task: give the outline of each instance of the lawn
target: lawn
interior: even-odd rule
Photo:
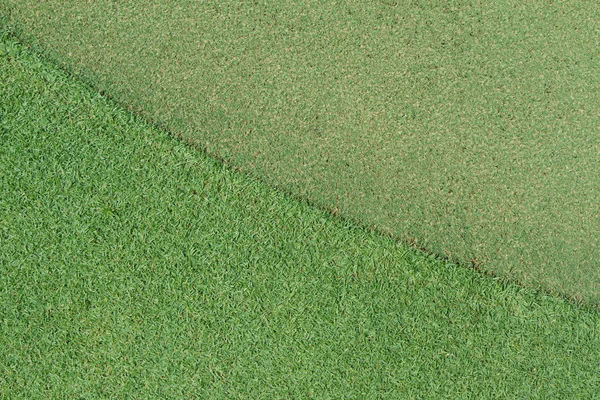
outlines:
[[[306,204],[224,164],[151,125],[39,57],[4,33],[0,33],[0,398],[48,399],[97,398],[264,398],[452,398],[595,398],[600,386],[600,311],[491,277],[420,252],[393,239]]]
[[[332,211],[444,257],[532,286],[539,285],[570,297],[594,303],[600,300],[600,75],[600,2],[578,0],[563,2],[507,0],[488,2],[477,0],[458,1],[316,0],[247,1],[81,0],[72,1],[0,0],[0,17],[38,51],[133,111],[269,184]]]

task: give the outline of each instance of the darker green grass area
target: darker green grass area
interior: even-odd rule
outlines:
[[[592,398],[600,385],[600,317],[597,311],[576,307],[561,300],[484,277],[471,270],[431,258],[377,234],[331,217],[231,170],[152,127],[32,55],[4,34],[0,39],[0,398],[409,398]]]
[[[574,306],[566,301],[482,276],[474,271],[429,257],[383,236],[327,215],[230,169],[151,126],[46,63],[4,34],[0,34],[0,398],[227,398],[403,398],[594,398],[600,384],[600,316],[597,310]]]
[[[124,105],[267,182],[312,202],[462,264],[472,264],[505,277],[594,303],[600,299],[600,133],[600,2],[591,1],[545,2],[456,0],[448,1],[222,1],[65,1],[0,0],[0,16],[28,43]]]

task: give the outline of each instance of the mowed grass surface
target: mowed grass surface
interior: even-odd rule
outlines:
[[[600,386],[600,316],[597,311],[481,275],[472,270],[426,256],[388,238],[343,221],[293,199],[223,165],[153,127],[49,65],[5,35],[0,37],[0,398],[266,398],[544,398],[594,398]]]
[[[55,60],[132,109],[274,185],[349,217],[439,254],[534,286],[538,284],[573,297],[597,303],[600,298],[600,75],[600,2],[594,1],[374,1],[335,0],[229,1],[65,1],[0,0],[0,15],[30,43]]]

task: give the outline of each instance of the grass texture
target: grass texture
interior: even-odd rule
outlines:
[[[426,255],[382,235],[330,216],[229,168],[141,120],[29,52],[10,37],[0,33],[0,398],[230,398],[360,398],[593,398],[600,386],[600,314],[596,308],[576,306],[566,301],[482,275],[474,271]]]
[[[600,1],[375,1],[333,0],[285,1],[65,1],[0,0],[0,15],[27,42],[92,85],[143,116],[275,186],[447,258],[484,269],[529,285],[536,285],[597,304],[600,299],[600,111]]]

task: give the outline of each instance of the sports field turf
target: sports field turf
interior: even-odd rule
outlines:
[[[577,306],[559,298],[487,277],[474,271],[424,255],[389,238],[344,221],[291,198],[229,168],[151,126],[45,62],[0,32],[0,398],[18,399],[167,398],[231,399],[316,398],[479,398],[595,398],[600,386],[600,314],[596,308]]]
[[[438,254],[531,285],[541,285],[569,296],[598,303],[600,293],[600,1],[333,1],[226,1],[0,0],[0,13],[15,30],[46,55],[137,112],[267,182],[328,209]]]

